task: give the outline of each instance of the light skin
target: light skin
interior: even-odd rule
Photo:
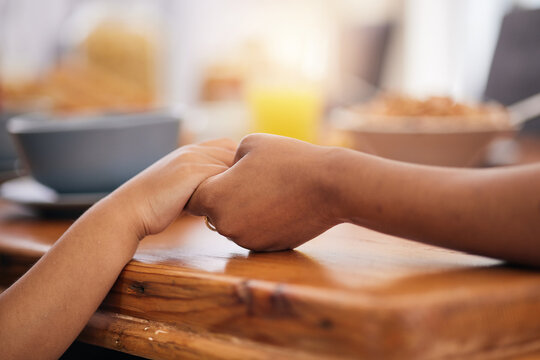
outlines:
[[[24,276],[0,295],[0,352],[2,359],[34,359],[38,348],[40,359],[57,359],[75,339],[112,286],[122,269],[133,256],[140,240],[149,235],[159,233],[178,217],[193,192],[202,181],[226,170],[232,163],[236,144],[229,140],[218,140],[207,143],[183,147],[168,155],[132,179],[87,211]]]
[[[274,251],[294,248],[339,223],[349,222],[383,232],[434,245],[502,259],[521,264],[540,266],[540,165],[536,164],[492,169],[463,169],[423,166],[396,162],[341,148],[316,146],[296,140],[272,135],[254,134],[243,139],[236,153],[234,165],[228,170],[204,181],[195,192],[187,207],[192,214],[208,216],[219,232],[241,246],[255,251]]]

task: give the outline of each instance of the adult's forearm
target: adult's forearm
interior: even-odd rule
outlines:
[[[346,150],[338,151],[332,166],[337,176],[334,180],[338,190],[336,194],[340,219],[390,234],[440,246],[532,265],[540,265],[540,166],[534,165],[492,169],[461,169],[424,166],[401,163]]]

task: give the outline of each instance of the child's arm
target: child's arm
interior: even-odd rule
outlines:
[[[217,140],[205,144],[183,147],[168,155],[128,182],[86,212],[26,274],[0,296],[0,359],[58,358],[75,339],[104,298],[125,265],[132,257],[141,239],[147,235],[161,232],[179,215],[187,201],[200,182],[227,169],[233,161],[235,144],[227,140]]]

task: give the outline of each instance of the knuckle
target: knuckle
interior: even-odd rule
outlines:
[[[261,142],[264,137],[264,134],[249,134],[242,139],[239,144],[235,156],[235,162],[237,161],[250,152],[253,152],[256,148],[260,147]]]
[[[188,149],[186,149],[179,154],[176,159],[177,160],[182,162],[185,161],[187,162],[195,160],[199,157],[198,153],[194,150],[190,148]]]
[[[186,145],[181,148],[182,152],[181,150],[182,153],[187,153],[194,152],[198,150],[199,146],[195,144],[188,144],[190,145]]]
[[[241,139],[239,146],[240,147],[254,146],[255,145],[264,137],[264,135],[255,133],[256,134],[251,134],[247,135]]]
[[[200,164],[196,163],[193,159],[185,158],[184,157],[185,162],[184,160],[181,164],[179,164],[178,170],[183,174],[186,176],[192,176],[198,174],[200,171]]]

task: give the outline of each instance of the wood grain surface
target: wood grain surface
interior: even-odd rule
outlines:
[[[200,219],[188,217],[180,219],[162,234],[144,239],[134,258],[126,267],[111,291],[80,337],[83,341],[145,357],[158,359],[195,358],[228,359],[327,359],[331,358],[402,359],[490,359],[509,358],[530,359],[540,348],[540,273],[531,269],[507,266],[496,260],[454,252],[384,235],[351,225],[340,225],[293,251],[274,253],[251,253],[206,228]],[[7,286],[32,265],[69,226],[72,221],[57,219],[41,219],[16,206],[0,203],[0,285]]]

